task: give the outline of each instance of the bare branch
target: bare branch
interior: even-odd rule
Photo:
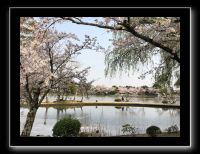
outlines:
[[[60,20],[63,20],[59,18],[59,19],[56,20],[49,25],[45,30],[43,34],[42,41],[48,29],[54,24]]]
[[[122,26],[115,27],[106,25],[101,25],[93,23],[85,22],[79,19],[78,21],[77,21],[70,17],[60,17],[64,20],[68,20],[72,22],[73,23],[85,25],[93,26],[106,29],[117,30],[124,30]]]

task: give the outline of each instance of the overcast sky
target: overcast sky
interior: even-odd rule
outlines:
[[[97,80],[92,84],[94,85],[98,85],[113,86],[111,85],[124,86],[128,85],[131,86],[141,86],[143,85],[152,86],[154,80],[152,79],[150,75],[149,75],[144,79],[138,79],[139,75],[146,69],[141,67],[140,72],[138,72],[134,73],[130,71],[129,75],[124,73],[120,74],[121,73],[117,73],[115,77],[109,78],[111,77],[105,77],[104,71],[105,67],[104,59],[105,57],[103,53],[97,52],[93,50],[83,50],[79,56],[78,55],[77,60],[80,64],[82,68],[84,68],[90,66],[91,68],[89,72],[89,74],[87,78],[89,81],[92,80]],[[112,43],[108,40],[112,38],[112,34],[107,32],[103,29],[95,27],[83,25],[79,25],[68,22],[66,22],[62,24],[56,24],[56,29],[59,31],[67,32],[68,33],[72,33],[76,34],[79,38],[83,39],[84,35],[88,35],[92,37],[97,37],[97,42],[102,46],[106,48]]]

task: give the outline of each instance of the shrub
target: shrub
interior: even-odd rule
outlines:
[[[168,104],[168,101],[167,100],[163,100],[162,103],[164,104]]]
[[[177,125],[173,125],[168,128],[167,129],[168,134],[169,133],[173,133],[173,132],[177,133],[179,129]]]
[[[89,137],[90,135],[90,133],[86,132],[82,132],[78,135],[81,137]]]
[[[151,126],[147,128],[146,131],[147,134],[152,137],[156,137],[158,133],[159,135],[161,132],[160,128],[156,126]]]
[[[73,118],[69,117],[65,118],[64,118],[60,120],[54,125],[53,130],[53,136],[56,137],[73,137],[78,136],[80,130],[81,124],[78,119]]]
[[[101,137],[101,132],[100,134],[99,130],[95,131],[87,132],[81,132],[79,135],[79,137]]]
[[[122,126],[122,130],[123,134],[130,135],[128,134],[133,135],[136,133],[136,128],[134,127],[129,124],[126,124]]]
[[[113,101],[117,102],[121,102],[122,100],[119,98],[117,98]]]

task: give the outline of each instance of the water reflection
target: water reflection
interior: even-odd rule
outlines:
[[[44,117],[44,125],[46,125],[46,121],[48,117],[47,118],[48,108],[47,106],[46,109]]]
[[[91,129],[100,130],[100,129],[110,135],[118,135],[122,133],[121,131],[122,125],[127,124],[131,124],[138,128],[138,133],[144,133],[147,127],[151,125],[155,125],[159,127],[163,130],[175,124],[180,128],[180,109],[167,109],[159,108],[139,107],[121,106],[117,107],[107,106],[86,106],[82,107],[70,107],[66,108],[60,107],[50,107],[46,108],[44,107],[40,107],[37,112],[36,117],[31,134],[32,136],[41,135],[52,135],[52,129],[56,122],[62,118],[68,116],[75,117],[81,121],[82,130]],[[22,131],[25,120],[28,110],[27,108],[20,108],[20,130]]]

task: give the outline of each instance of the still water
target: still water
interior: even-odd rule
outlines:
[[[180,109],[167,109],[161,108],[139,107],[121,107],[117,108],[112,106],[85,106],[81,108],[79,107],[63,108],[49,107],[48,108],[44,107],[40,107],[37,112],[35,120],[32,129],[31,136],[42,135],[48,136],[52,136],[52,129],[56,122],[60,119],[66,116],[70,116],[75,117],[80,120],[81,124],[81,131],[92,131],[99,130],[106,133],[103,134],[106,136],[118,135],[122,134],[121,130],[123,125],[129,123],[137,128],[137,133],[145,133],[146,128],[152,125],[155,125],[161,128],[162,131],[171,126],[176,124],[180,128]],[[23,128],[28,110],[27,108],[22,108],[21,106],[20,111],[20,134]]]

